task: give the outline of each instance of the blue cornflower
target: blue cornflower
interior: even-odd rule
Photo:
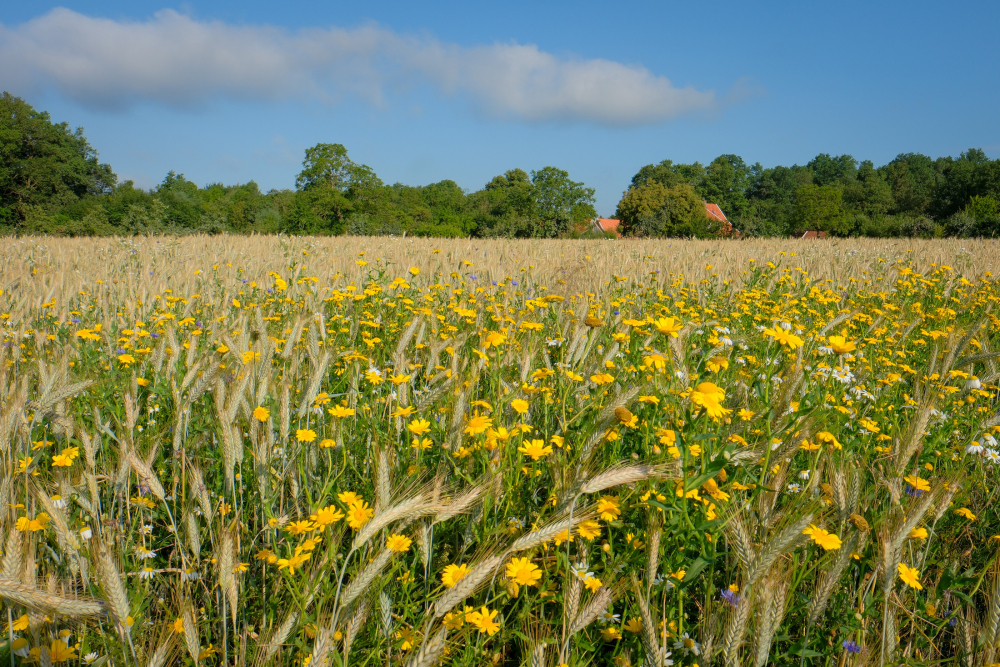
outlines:
[[[857,643],[852,640],[845,640],[842,644],[843,648],[849,653],[855,654],[860,653],[861,647]]]
[[[737,606],[740,600],[740,596],[735,592],[729,589],[727,589],[722,592],[720,596],[723,601],[735,607]]]

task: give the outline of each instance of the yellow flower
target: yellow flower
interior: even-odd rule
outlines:
[[[537,586],[542,576],[541,570],[527,557],[519,558],[514,557],[506,566],[506,574],[507,578],[518,585],[527,586]]]
[[[415,276],[419,275],[420,271],[418,267],[412,265],[409,269],[409,273],[414,276]]]
[[[844,336],[835,336],[837,335],[828,337],[828,346],[838,355],[842,355],[854,351],[856,347],[855,343],[847,341]]]
[[[927,530],[923,527],[919,527],[911,530],[909,537],[922,540],[927,538],[929,534]]]
[[[955,513],[973,522],[976,518],[976,515],[967,508],[963,507],[956,510],[955,509]]]
[[[484,339],[483,348],[488,349],[491,347],[498,347],[506,342],[506,336],[498,332],[489,332]]]
[[[492,426],[492,421],[488,416],[477,414],[476,414],[468,420],[464,432],[469,435],[475,435],[482,434]]]
[[[336,418],[344,418],[356,415],[355,414],[355,410],[342,405],[339,405],[335,407],[327,410],[330,415]]]
[[[391,534],[386,541],[386,548],[393,552],[407,552],[412,544],[412,539],[400,534]]]
[[[526,414],[529,408],[529,402],[523,399],[515,399],[510,402],[511,407],[519,414]]]
[[[317,436],[316,432],[310,429],[297,429],[296,434],[296,440],[300,442],[313,442]]]
[[[607,373],[599,373],[590,376],[591,382],[598,386],[609,384],[614,381],[614,376]]]
[[[52,465],[58,467],[68,467],[72,466],[73,462],[79,455],[79,447],[69,447],[63,449],[60,454],[53,456]]]
[[[919,572],[916,568],[908,566],[902,563],[898,563],[897,568],[901,580],[912,588],[922,590],[923,588],[919,581]]]
[[[320,441],[319,446],[322,448],[332,448],[336,446],[336,442],[333,440],[328,438]]]
[[[880,429],[877,424],[873,421],[866,418],[861,418],[858,423],[861,427],[873,433],[879,433]]]
[[[258,421],[263,423],[267,421],[269,417],[270,413],[268,409],[261,406],[257,406],[253,411],[253,417]]]
[[[75,652],[75,648],[69,646],[64,642],[60,640],[54,640],[49,647],[49,654],[50,658],[53,663],[64,662],[78,657]]]
[[[23,516],[17,519],[15,526],[20,532],[36,532],[44,530],[50,518],[45,512],[38,514],[34,519],[30,519],[26,516]]]
[[[466,620],[477,627],[481,633],[485,633],[491,637],[499,631],[500,625],[495,620],[498,614],[498,610],[489,610],[484,606],[481,611],[466,615]]]
[[[815,526],[812,524],[804,530],[803,534],[808,535],[814,542],[825,550],[834,550],[839,549],[842,545],[842,541],[837,535],[830,533],[824,529]]]
[[[600,579],[592,575],[591,575],[584,579],[584,585],[589,591],[594,592],[598,591],[603,585]]]
[[[778,326],[763,331],[765,335],[773,338],[782,345],[787,347],[792,350],[796,349],[804,345],[804,340],[798,336],[793,334]]]
[[[288,568],[289,574],[294,575],[295,569],[300,569],[311,557],[311,552],[305,552],[294,555],[290,558],[281,558],[276,561],[278,566],[279,570]]]
[[[912,475],[904,477],[904,481],[911,486],[917,491],[930,491],[930,486],[928,480],[923,479],[918,476]]]
[[[421,436],[430,431],[430,421],[422,419],[418,419],[408,423],[407,429],[416,436]]]
[[[185,630],[184,629],[183,617],[179,617],[175,619],[172,625],[173,631],[177,634],[183,634]]]
[[[591,520],[586,520],[581,523],[578,528],[577,531],[580,536],[591,541],[600,536],[601,532],[601,526],[597,521]]]
[[[456,565],[450,564],[444,568],[441,579],[443,585],[447,588],[452,588],[469,573],[470,569],[467,565],[463,564]]]
[[[682,329],[682,325],[672,317],[666,318],[659,318],[654,324],[656,328],[661,334],[675,338],[678,338],[678,332]]]
[[[305,520],[292,522],[284,529],[292,535],[299,535],[307,533],[316,528],[316,525],[310,521]]]
[[[620,631],[616,628],[612,626],[608,626],[601,629],[602,638],[606,641],[611,641],[620,639],[621,637]]]
[[[747,409],[743,408],[738,411],[737,415],[741,420],[745,421],[749,421],[754,417],[756,413]]]
[[[818,442],[829,445],[835,449],[841,450],[842,446],[834,435],[825,431],[821,431],[815,434],[814,439]]]
[[[348,519],[348,523],[351,528],[357,530],[364,526],[370,520],[374,513],[374,509],[368,506],[365,501],[360,501],[349,506],[347,515]]]
[[[705,363],[710,372],[717,373],[722,370],[726,370],[729,366],[729,362],[727,358],[722,356],[714,356]]]
[[[574,540],[573,536],[570,533],[569,529],[567,528],[553,536],[553,540],[556,547],[558,547],[564,542],[568,542],[572,543]]]
[[[144,387],[145,387],[149,386],[150,382],[150,381],[144,378],[137,378],[136,381],[137,385]]]
[[[343,518],[344,514],[334,504],[318,509],[310,518],[317,526],[321,528],[336,522]]]
[[[597,510],[601,519],[607,521],[612,521],[617,519],[621,515],[620,505],[620,501],[617,497],[607,496],[602,496],[598,502]]]
[[[10,632],[20,632],[28,629],[29,625],[29,618],[27,614],[23,614],[9,625]]]
[[[635,634],[639,634],[642,630],[642,621],[637,617],[633,617],[623,625],[624,629],[629,632]]]
[[[119,363],[126,366],[135,362],[135,358],[129,354],[119,354],[118,359]]]
[[[350,491],[346,491],[338,494],[338,499],[344,504],[349,506],[361,503],[363,503],[363,498],[355,492]]]
[[[725,399],[726,395],[724,390],[711,382],[704,382],[697,385],[691,392],[690,399],[692,403],[703,408],[708,416],[714,419],[718,419],[733,412],[721,406],[721,402]]]
[[[530,457],[535,461],[545,457],[552,452],[552,447],[549,445],[545,445],[544,440],[538,439],[532,439],[529,443],[525,444],[518,448],[518,451]]]

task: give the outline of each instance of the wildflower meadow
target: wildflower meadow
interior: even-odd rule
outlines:
[[[1000,335],[997,247],[992,241],[505,241],[193,236],[126,239],[12,238],[0,252],[0,594],[4,609],[0,664],[135,665],[462,666],[955,665],[978,667],[1000,662],[1000,521],[998,514]]]

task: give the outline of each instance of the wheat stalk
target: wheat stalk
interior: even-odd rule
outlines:
[[[570,627],[569,636],[576,634],[584,629],[597,619],[599,615],[613,603],[614,599],[614,593],[611,588],[605,586],[598,591],[579,612],[575,617]]]
[[[583,521],[592,517],[587,510],[569,518],[557,520],[549,523],[534,531],[524,534],[509,547],[508,552],[514,553],[534,548],[552,540],[555,536],[565,531],[570,531]]]
[[[387,549],[383,549],[365,568],[361,570],[343,590],[339,605],[343,608],[348,606],[369,587],[374,580],[382,571],[395,553]]]
[[[348,622],[344,636],[344,652],[345,660],[349,656],[351,647],[355,638],[366,621],[369,611],[369,602],[367,597],[362,597],[360,602]]]
[[[506,558],[502,555],[495,555],[482,558],[462,579],[457,582],[455,586],[444,593],[435,603],[433,607],[433,618],[441,618],[457,605],[474,594],[480,586],[497,568]]]
[[[421,492],[416,495],[374,516],[356,536],[352,544],[351,550],[356,551],[363,546],[378,532],[393,522],[404,519],[411,520],[434,513],[439,510],[439,505],[428,503],[425,492]]]
[[[664,466],[642,465],[632,465],[622,462],[589,479],[580,487],[580,494],[587,494],[598,493],[612,487],[627,484],[631,484],[655,477],[660,479],[665,471]]]
[[[11,604],[17,604],[44,613],[53,613],[71,617],[81,617],[102,615],[105,611],[104,605],[98,600],[64,598],[47,592],[41,591],[3,576],[0,580],[0,597],[4,598]]]
[[[447,632],[447,628],[441,628],[432,638],[423,644],[417,654],[407,662],[407,667],[432,667],[438,664],[446,646]]]
[[[130,615],[130,610],[123,582],[117,566],[113,560],[109,546],[99,540],[94,540],[97,544],[97,569],[108,606],[118,625],[119,631],[127,635],[131,629],[126,620]]]

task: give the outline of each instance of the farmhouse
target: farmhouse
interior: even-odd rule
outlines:
[[[719,232],[720,236],[739,236],[739,232],[735,230],[718,205],[713,203],[703,202],[705,206],[705,213],[708,218],[723,223]],[[602,233],[611,233],[620,239],[621,235],[619,230],[620,220],[616,219],[597,218],[592,221],[593,232]]]

